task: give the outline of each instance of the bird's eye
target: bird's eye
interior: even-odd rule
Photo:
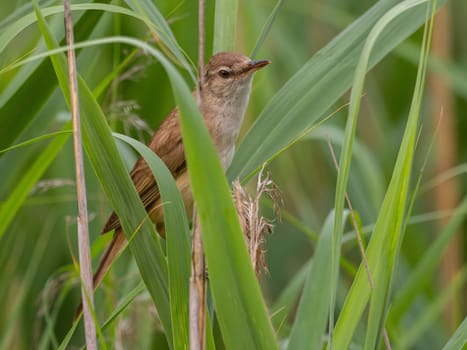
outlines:
[[[219,74],[220,77],[225,78],[229,78],[231,74],[228,70],[227,70],[221,69],[223,70],[220,70],[218,74]]]

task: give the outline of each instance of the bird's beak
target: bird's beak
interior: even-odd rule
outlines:
[[[251,61],[248,66],[244,69],[244,73],[248,72],[250,74],[266,66],[272,62],[269,60],[257,60],[255,61]]]

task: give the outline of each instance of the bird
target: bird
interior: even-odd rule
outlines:
[[[236,140],[238,136],[250,95],[252,82],[254,73],[269,64],[270,60],[253,60],[243,54],[232,52],[221,52],[212,56],[205,67],[199,82],[199,87],[192,94],[196,97],[199,90],[201,94],[201,103],[200,110],[205,124],[214,144],[224,170],[230,165],[234,154]],[[183,143],[179,117],[180,111],[177,107],[171,111],[151,138],[148,147],[158,155],[172,174],[181,193],[187,214],[192,213],[193,207],[193,201]],[[133,182],[143,204],[158,233],[165,238],[163,211],[158,185],[146,161],[141,156],[136,162],[130,174]],[[103,254],[93,278],[94,290],[99,285],[114,260],[125,244],[126,239],[117,215],[114,211],[108,219],[102,230],[102,234],[114,231],[113,239]]]

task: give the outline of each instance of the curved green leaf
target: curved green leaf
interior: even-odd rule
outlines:
[[[83,133],[83,143],[88,157],[104,190],[120,220],[127,238],[131,237],[130,248],[135,258],[144,281],[153,299],[164,327],[169,344],[171,343],[172,335],[168,287],[167,264],[159,241],[152,238],[157,236],[153,226],[147,219],[147,214],[135,189],[114,142],[111,131],[99,106],[82,78],[78,77],[81,112],[82,116],[81,121]],[[67,80],[67,68],[65,55],[56,55],[51,58],[61,88],[66,101],[70,101]],[[48,31],[47,24],[36,7],[39,26],[46,42],[50,49],[57,47],[57,43]],[[132,237],[136,229],[137,233]]]
[[[156,178],[164,205],[164,222],[166,231],[167,251],[169,278],[170,308],[173,333],[173,343],[175,349],[188,349],[189,345],[188,324],[188,298],[190,271],[190,238],[188,222],[182,198],[174,180],[170,172],[162,161],[151,149],[137,141],[127,136],[114,133],[117,138],[122,140],[129,144],[138,151],[148,164]]]
[[[450,350],[465,349],[465,347],[467,343],[467,317],[466,317],[453,335],[449,340],[447,344],[444,346],[442,350]]]
[[[296,317],[292,328],[288,346],[288,349],[294,350],[305,349],[322,349],[324,337],[328,321],[329,303],[331,296],[335,292],[331,291],[331,264],[329,264],[329,257],[331,256],[335,214],[332,210],[324,223],[309,271],[297,311]],[[345,221],[349,213],[345,210],[343,221]]]
[[[385,312],[390,289],[390,283],[397,253],[400,245],[402,223],[404,218],[416,135],[421,93],[421,83],[423,79],[425,66],[422,61],[407,125],[389,187],[387,191],[366,253],[373,280],[370,283],[364,264],[361,264],[345,302],[334,330],[334,337],[331,344],[337,349],[347,348],[352,338],[353,334],[371,294],[370,314],[366,333],[365,348],[370,349],[375,347],[384,326]],[[405,12],[426,2],[426,0],[407,0],[396,6],[378,21],[367,40],[355,74],[355,81],[353,85],[344,145],[344,151],[341,158],[336,197],[336,216],[335,237],[336,241],[340,242],[341,232],[336,232],[343,223],[336,224],[339,219],[337,214],[343,210],[345,189],[349,170],[352,147],[365,75],[376,41],[384,40],[382,34],[386,27],[396,18]],[[336,255],[332,261],[335,263]]]
[[[350,88],[357,63],[363,46],[369,32],[379,18],[401,0],[380,1],[353,23],[310,59],[292,78],[287,81],[266,106],[241,143],[228,170],[228,177],[231,181],[238,177],[244,179],[285,148],[312,125],[316,123],[337,100]],[[374,52],[370,58],[368,69],[372,67],[390,52],[393,48],[417,29],[424,21],[424,8],[415,8],[395,20],[383,34]],[[438,4],[444,4],[446,0],[440,0]]]

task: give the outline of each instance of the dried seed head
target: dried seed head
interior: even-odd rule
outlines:
[[[270,174],[268,171],[263,177],[264,165],[258,176],[256,189],[256,193],[254,197],[249,196],[238,180],[233,181],[233,195],[242,230],[244,234],[252,264],[257,275],[263,271],[267,271],[267,269],[264,256],[265,252],[262,247],[264,241],[264,237],[266,233],[272,234],[273,226],[272,221],[265,218],[260,215],[260,198],[264,195],[268,196],[274,203],[274,211],[280,220],[280,208],[283,204],[279,189],[270,178]]]

